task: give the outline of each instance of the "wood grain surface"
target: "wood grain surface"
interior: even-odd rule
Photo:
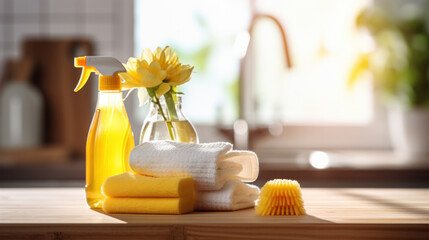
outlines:
[[[0,239],[169,239],[331,239],[429,239],[429,189],[303,189],[303,194],[307,216],[282,216],[262,217],[254,215],[254,208],[230,212],[197,212],[183,215],[106,214],[101,211],[94,211],[86,207],[83,188],[54,188],[14,189],[2,188],[0,192]]]

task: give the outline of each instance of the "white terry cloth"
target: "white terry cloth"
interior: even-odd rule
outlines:
[[[232,144],[223,142],[205,143],[198,144],[167,141],[153,141],[140,144],[131,151],[130,156],[130,166],[136,172],[145,175],[159,177],[174,177],[190,175],[194,178],[196,190],[217,190],[223,187],[224,183],[228,180],[234,178],[247,182],[251,182],[257,179],[259,171],[258,159],[255,153],[248,151],[240,151],[232,150]]]
[[[246,184],[236,179],[234,179],[226,182],[223,188],[219,190],[215,191],[197,191],[195,197],[195,209],[198,210],[219,210],[217,211],[235,210],[246,208],[253,207],[259,195],[259,188],[253,185]]]

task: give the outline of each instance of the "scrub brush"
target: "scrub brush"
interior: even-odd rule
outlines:
[[[255,210],[257,215],[263,216],[276,215],[301,215],[305,214],[305,210],[303,205],[303,201],[300,186],[298,182],[294,180],[284,179],[276,179],[267,182],[263,187],[260,194],[259,198],[257,201]]]

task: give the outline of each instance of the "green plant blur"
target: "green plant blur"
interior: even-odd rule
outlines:
[[[398,17],[391,13],[386,13],[382,8],[372,7],[363,10],[356,20],[356,25],[363,30],[367,30],[373,37],[375,48],[371,51],[361,55],[350,75],[349,84],[353,85],[362,72],[369,70],[373,75],[376,89],[384,99],[394,103],[398,103],[403,106],[411,108],[424,107],[429,107],[429,37],[426,14],[411,14],[407,16]]]

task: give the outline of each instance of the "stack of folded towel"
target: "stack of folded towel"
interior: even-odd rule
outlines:
[[[181,214],[194,211],[194,180],[190,177],[176,177],[154,178],[127,172],[107,178],[102,187],[102,192],[106,197],[103,204],[103,210],[108,213],[137,213],[160,214]]]
[[[130,165],[134,172],[147,176],[156,177],[182,177],[191,176],[195,182],[195,209],[200,210],[236,210],[244,208],[253,207],[257,198],[260,190],[255,186],[243,183],[255,181],[259,172],[258,160],[255,153],[248,151],[238,151],[232,150],[232,144],[223,142],[198,144],[167,141],[145,142],[133,149],[130,155]]]

